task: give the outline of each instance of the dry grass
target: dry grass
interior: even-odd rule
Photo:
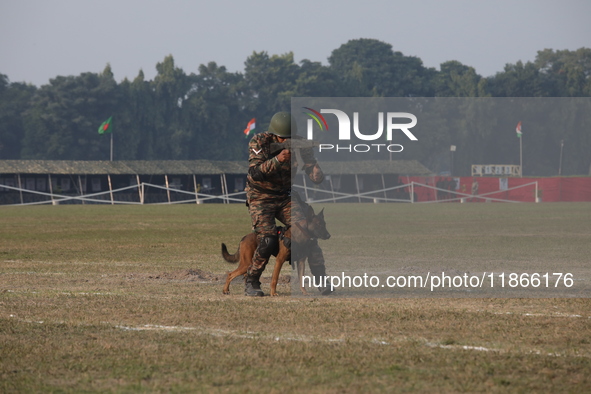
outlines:
[[[235,245],[249,227],[249,218],[242,206],[204,205],[198,206],[144,207],[62,206],[0,209],[0,392],[130,392],[139,391],[162,392],[361,392],[397,391],[440,392],[584,392],[591,386],[591,302],[588,298],[484,299],[405,299],[286,297],[251,299],[243,296],[241,283],[233,284],[233,295],[221,295],[223,273],[232,268],[219,257],[219,243]],[[380,225],[413,243],[411,233],[420,234],[417,244],[424,244],[424,237],[451,237],[441,230],[451,224],[457,228],[452,245],[442,252],[455,261],[457,245],[470,245],[475,230],[496,237],[507,227],[512,234],[544,233],[544,250],[565,249],[563,257],[582,265],[588,247],[590,206],[586,204],[523,205],[520,210],[511,205],[491,204],[468,207],[472,215],[478,215],[478,226],[454,212],[450,205],[413,207],[399,204],[390,206],[406,230]],[[331,205],[325,210],[333,239],[325,243],[328,257],[335,252],[330,246],[350,237],[343,223],[348,208],[367,218],[386,207]],[[539,243],[521,240],[511,247],[526,258],[543,258]],[[404,259],[441,259],[441,248],[415,251],[405,243]],[[361,253],[362,245],[351,244],[351,254]],[[290,294],[289,285],[281,285],[280,294]],[[552,226],[539,229],[541,217]],[[509,210],[502,224],[498,217],[504,210]],[[431,224],[413,227],[414,221]]]

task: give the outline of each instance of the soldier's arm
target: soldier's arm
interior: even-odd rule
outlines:
[[[255,137],[249,142],[249,173],[254,181],[264,181],[267,175],[276,172],[283,170],[281,169],[289,168],[289,162],[281,163],[276,157],[269,158],[267,153],[261,144],[261,141]]]
[[[324,175],[314,156],[312,148],[301,149],[301,156],[304,163],[302,168],[307,175],[309,179],[313,182],[317,184],[321,183],[324,179]]]

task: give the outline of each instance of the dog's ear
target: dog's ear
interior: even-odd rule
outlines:
[[[309,220],[315,216],[315,213],[312,207],[313,206],[308,205],[308,209],[306,214],[306,218]]]
[[[324,207],[318,214],[317,216],[321,218],[324,218],[323,211],[324,211]]]

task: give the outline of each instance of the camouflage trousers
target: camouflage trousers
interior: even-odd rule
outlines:
[[[253,230],[256,234],[259,246],[264,237],[271,236],[277,236],[276,223],[276,219],[288,227],[291,223],[292,217],[297,221],[305,219],[303,212],[298,204],[292,204],[292,200],[290,194],[278,195],[266,194],[250,190],[247,194],[248,207],[251,218]],[[269,259],[261,255],[258,247],[255,251],[249,270],[263,271]]]
[[[259,193],[251,190],[247,192],[248,204],[252,222],[253,229],[256,233],[259,244],[265,236],[273,236],[277,235],[276,224],[276,219],[287,226],[291,225],[292,219],[297,222],[305,219],[305,213],[308,207],[306,203],[298,198],[292,199],[289,195],[281,196]],[[306,247],[306,252],[311,273],[316,277],[326,276],[323,252],[317,241],[315,241]],[[255,251],[251,265],[249,267],[249,271],[263,271],[268,263],[269,259],[260,255],[258,247]]]

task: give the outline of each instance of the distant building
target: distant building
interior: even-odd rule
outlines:
[[[0,160],[0,204],[67,203],[122,203],[243,202],[248,166],[246,162],[197,160],[189,161],[78,161],[45,160]],[[307,184],[299,174],[295,182],[307,188],[301,192],[309,199],[327,198],[330,192],[335,201],[346,201],[335,198],[342,193],[358,194],[366,191],[390,188],[400,184],[400,176],[428,176],[432,173],[417,161],[392,161],[328,162],[320,163],[327,178],[321,186]],[[384,197],[395,198],[398,192],[384,193]]]

